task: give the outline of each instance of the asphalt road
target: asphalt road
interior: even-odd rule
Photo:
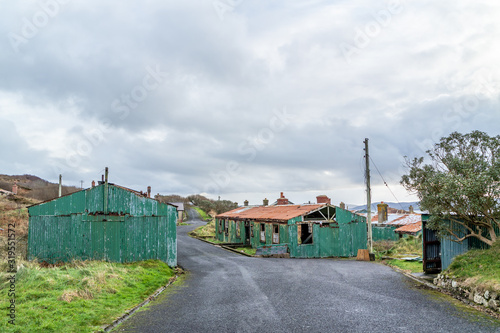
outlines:
[[[178,264],[190,272],[184,282],[163,294],[145,310],[138,312],[115,330],[123,332],[348,332],[500,332],[500,323],[487,316],[460,306],[449,297],[419,287],[415,282],[383,265],[372,262],[359,262],[351,260],[323,259],[292,259],[256,258],[241,256],[187,236],[187,232],[203,223],[193,218],[191,225],[178,227]]]

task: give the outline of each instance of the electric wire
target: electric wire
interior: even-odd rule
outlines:
[[[371,161],[381,178],[386,187],[387,187],[392,195],[400,206],[403,211],[404,211],[404,209],[402,205],[393,192],[390,188],[389,186],[382,175],[377,166],[371,157],[370,155],[369,157]]]

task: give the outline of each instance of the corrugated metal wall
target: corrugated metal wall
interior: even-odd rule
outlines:
[[[155,200],[139,196],[131,192],[108,184],[108,214],[103,214],[104,208],[104,185],[82,191],[35,206],[29,208],[30,217],[28,247],[28,256],[30,260],[36,259],[49,262],[68,261],[73,259],[84,260],[105,260],[119,262],[130,262],[149,259],[160,259],[172,267],[177,265],[176,212],[175,207],[160,203]]]
[[[336,207],[336,218],[337,224],[332,223],[328,224],[322,224],[311,222],[303,222],[301,217],[294,218],[285,223],[262,222],[248,221],[253,229],[253,237],[251,237],[251,246],[254,248],[273,245],[272,239],[273,229],[273,225],[279,224],[280,244],[287,244],[291,257],[304,258],[345,257],[356,256],[358,249],[366,248],[367,238],[366,218]],[[244,243],[245,239],[245,234],[244,221],[227,221],[220,223],[216,219],[216,238],[221,241],[231,243]],[[304,223],[311,223],[313,226],[313,244],[299,244],[298,225]],[[260,242],[260,236],[261,224],[265,224],[265,242]],[[240,223],[240,237],[236,237],[236,223]],[[224,223],[228,223],[228,234],[226,235],[224,229]]]
[[[395,230],[399,227],[397,226],[380,226],[372,225],[372,237],[373,241],[389,240],[396,241],[400,239],[399,234],[395,233]]]

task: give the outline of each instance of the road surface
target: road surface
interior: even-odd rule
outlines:
[[[184,282],[163,294],[145,310],[139,311],[115,330],[121,332],[373,332],[500,332],[500,323],[492,318],[459,305],[449,297],[419,287],[415,282],[385,266],[378,263],[336,259],[295,259],[253,258],[236,254],[187,236],[187,232],[204,223],[199,219],[191,218],[189,226],[178,226],[178,264],[190,272]]]

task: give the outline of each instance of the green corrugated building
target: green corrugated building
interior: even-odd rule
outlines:
[[[293,258],[350,257],[357,255],[358,249],[366,249],[367,243],[367,231],[366,218],[339,207],[326,203],[295,205],[286,204],[287,200],[283,197],[277,200],[277,205],[265,206],[244,206],[216,216],[216,238],[220,241],[228,243],[247,245],[257,249],[257,254],[267,255],[276,254],[288,254]]]
[[[172,267],[177,266],[177,249],[176,226],[177,211],[175,206],[161,203],[151,198],[149,188],[146,194],[106,182],[96,186],[29,207],[28,259],[52,263],[69,261],[73,259],[82,260],[102,260],[125,263],[150,259],[160,259]]]

